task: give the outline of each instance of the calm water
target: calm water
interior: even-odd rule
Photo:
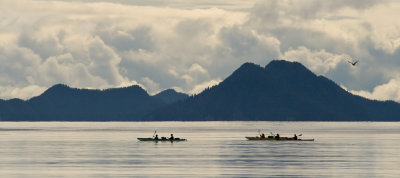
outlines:
[[[127,122],[96,122],[92,123],[50,122],[0,122],[0,177],[160,177],[281,177],[337,177],[341,176],[352,177],[400,177],[400,123],[362,122]],[[259,128],[266,132],[279,132],[281,136],[291,136],[295,133],[302,133],[304,138],[315,138],[316,142],[282,142],[248,141],[243,136],[256,136]],[[174,133],[175,137],[188,138],[187,142],[162,143],[144,142],[137,141],[136,137],[151,137],[156,128],[161,137]]]

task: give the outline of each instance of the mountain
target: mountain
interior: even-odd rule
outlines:
[[[245,63],[221,83],[185,100],[157,109],[153,112],[147,115],[144,120],[154,121],[163,120],[194,121],[227,120],[254,120],[277,121],[400,121],[400,104],[390,101],[380,101],[370,100],[352,94],[343,89],[332,81],[322,76],[317,76],[301,64],[297,62],[291,62],[280,60],[274,60],[264,67],[250,63]]]
[[[322,76],[317,76],[301,64],[297,62],[291,62],[279,60],[274,60],[264,67],[251,63],[244,64],[218,85],[206,89],[198,95],[190,96],[171,90],[166,90],[155,95],[151,96],[139,86],[134,86],[101,90],[81,89],[72,88],[62,84],[55,85],[38,96],[25,101],[20,99],[0,100],[0,121],[165,121],[211,121],[215,120],[224,121],[236,120],[251,121],[255,120],[266,121],[400,121],[400,104],[392,101],[380,101],[370,100],[350,93],[343,89],[334,82]]]
[[[61,83],[50,88],[39,96],[30,99],[26,101],[15,99],[5,101],[5,100],[0,101],[0,119],[10,121],[132,121],[139,120],[151,111],[166,104],[160,99],[148,95],[147,92],[138,86],[100,90],[81,89],[71,88]]]
[[[169,104],[188,98],[188,95],[183,93],[177,92],[173,89],[167,89],[153,96],[160,99],[166,103]]]

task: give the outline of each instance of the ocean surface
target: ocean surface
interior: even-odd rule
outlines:
[[[0,122],[0,177],[400,177],[400,122]],[[267,135],[271,132],[278,133],[282,136],[293,136],[293,134],[302,134],[302,138],[315,138],[314,142],[247,141],[244,136],[257,136],[259,129]],[[151,137],[156,129],[159,136],[168,136],[173,132],[175,137],[186,138],[187,142],[139,142],[137,137]]]

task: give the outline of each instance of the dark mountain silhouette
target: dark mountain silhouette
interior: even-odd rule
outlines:
[[[390,101],[381,101],[369,100],[352,94],[346,91],[332,81],[322,76],[317,76],[298,62],[290,62],[279,60],[274,60],[268,64],[265,68],[251,63],[245,63],[230,76],[218,85],[207,89],[201,93],[184,100],[158,109],[144,118],[146,120],[178,120],[182,121],[225,120],[255,120],[278,121],[400,121],[400,104]]]
[[[0,120],[7,121],[148,121],[166,120],[177,121],[241,120],[294,121],[400,121],[400,104],[390,101],[381,101],[369,100],[349,93],[330,80],[322,76],[317,76],[299,63],[276,60],[269,63],[265,68],[251,63],[245,63],[231,75],[218,85],[205,89],[202,93],[190,97],[172,90],[166,90],[154,96],[149,96],[146,91],[138,86],[101,90],[78,89],[59,84],[52,87],[39,96],[30,99],[26,101],[18,99],[0,100]]]
[[[153,96],[162,100],[166,103],[168,104],[176,102],[188,98],[188,95],[184,93],[177,92],[173,89],[167,89]]]
[[[26,101],[15,99],[4,101],[0,101],[0,119],[11,121],[61,121],[129,121],[140,120],[144,115],[157,108],[166,104],[160,99],[148,95],[147,92],[138,86],[101,90],[77,89],[69,87],[65,85],[59,84],[48,89],[41,95]]]

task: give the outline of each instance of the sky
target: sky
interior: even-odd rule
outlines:
[[[190,94],[200,93],[204,88],[218,84],[245,62],[252,62],[264,66],[274,59],[281,59],[300,62],[316,74],[326,76],[348,91],[371,99],[400,101],[400,11],[400,1],[390,0],[338,0],[334,1],[318,0],[254,0],[244,1],[206,0],[202,1],[182,0],[68,0],[0,0],[0,99],[19,98],[26,99],[39,95],[54,84],[62,83],[77,88],[93,88],[100,89],[136,85],[140,85],[151,94],[170,88]],[[356,66],[350,65],[346,60],[360,60]]]

